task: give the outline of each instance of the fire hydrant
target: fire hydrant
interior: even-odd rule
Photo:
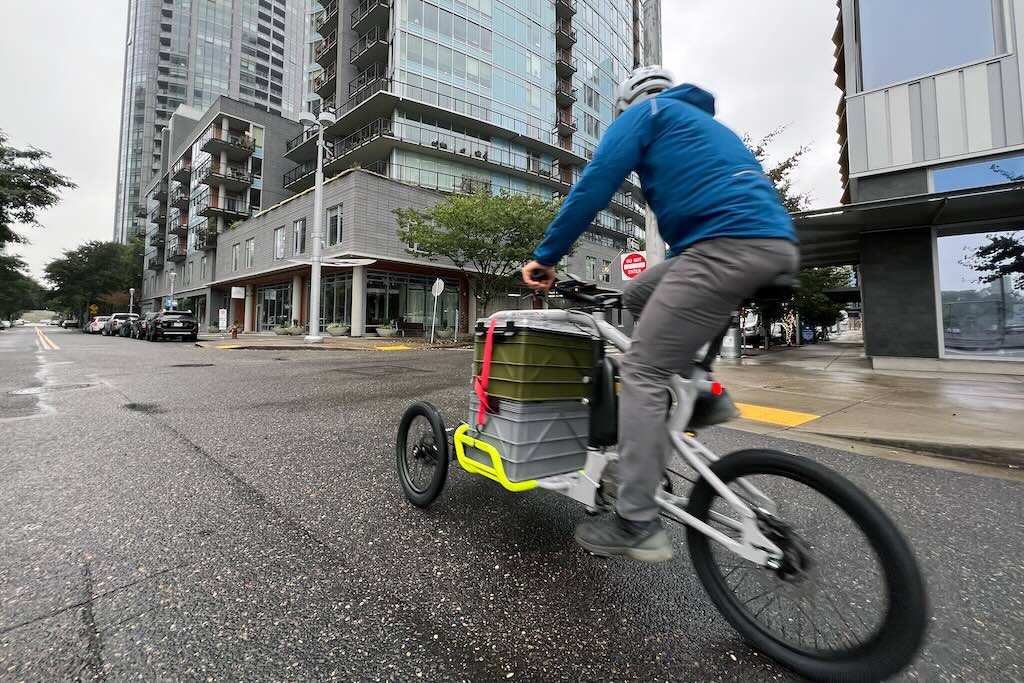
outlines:
[[[238,337],[238,328],[237,324],[233,324],[230,328],[230,332],[232,340],[233,339],[237,339]]]

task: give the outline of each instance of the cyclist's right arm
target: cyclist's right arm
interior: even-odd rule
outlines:
[[[628,109],[609,127],[580,178],[573,186],[561,209],[546,231],[544,239],[534,252],[534,261],[545,266],[554,266],[570,249],[572,245],[588,227],[600,210],[606,207],[626,176],[640,163],[649,138],[651,111],[650,106],[635,106]]]

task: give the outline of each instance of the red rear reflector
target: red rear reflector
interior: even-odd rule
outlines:
[[[718,382],[712,382],[711,387],[711,393],[717,396],[723,394],[723,389],[722,385]]]

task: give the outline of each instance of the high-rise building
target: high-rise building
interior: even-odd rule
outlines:
[[[176,108],[184,103],[202,112],[221,94],[270,112],[293,118],[303,108],[306,35],[310,0],[130,0],[127,27],[120,141],[113,239],[124,242],[131,235],[143,233],[148,209],[139,191],[160,169],[162,157],[170,150],[162,149],[162,132]]]
[[[359,165],[395,179],[446,191],[488,190],[529,193],[548,198],[566,195],[613,117],[614,87],[642,53],[642,3],[635,0],[324,0],[315,22],[313,58],[322,70],[312,85],[323,106],[339,113],[339,121],[325,132],[333,150],[326,163],[326,176]],[[634,175],[593,223],[580,250],[600,248],[605,260],[643,234],[644,207]],[[288,143],[286,156],[299,164],[284,177],[284,187],[297,192],[314,184],[315,143],[308,131]]]

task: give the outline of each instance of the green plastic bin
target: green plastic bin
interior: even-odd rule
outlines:
[[[577,400],[591,396],[590,376],[592,372],[593,342],[590,336],[570,325],[518,318],[500,319],[495,331],[487,393],[495,397],[519,401]],[[486,340],[487,321],[478,321],[474,349],[474,376],[480,376]]]

